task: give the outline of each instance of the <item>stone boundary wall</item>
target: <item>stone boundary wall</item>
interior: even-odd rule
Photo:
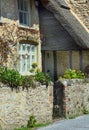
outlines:
[[[61,81],[64,85],[63,90],[63,109],[64,115],[68,118],[69,118],[83,114],[84,114],[84,111],[88,111],[89,113],[89,79],[75,79],[67,80],[65,79]]]
[[[0,124],[2,128],[2,130],[13,130],[15,128],[23,126],[26,126],[30,116],[34,115],[38,123],[45,123],[50,122],[52,121],[53,105],[53,86],[49,86],[47,89],[45,85],[43,86],[39,86],[33,89],[34,88],[24,89],[23,91],[21,87],[18,92],[14,89],[13,92],[10,87],[1,83],[0,84]]]

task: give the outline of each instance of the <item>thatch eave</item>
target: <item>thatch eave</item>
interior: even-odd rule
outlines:
[[[48,9],[52,12],[53,12],[53,13],[57,20],[61,22],[62,26],[67,30],[76,42],[78,45],[84,48],[89,48],[89,31],[78,18],[71,10],[65,1],[66,0],[59,0],[61,1],[57,0],[49,0],[49,2],[47,6]]]

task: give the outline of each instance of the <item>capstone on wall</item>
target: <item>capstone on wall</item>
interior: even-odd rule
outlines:
[[[17,128],[22,126],[26,126],[29,119],[29,117],[33,115],[36,119],[38,123],[47,123],[52,121],[52,117],[53,101],[53,87],[51,86],[50,85],[47,89],[45,85],[43,86],[38,86],[35,88],[34,89],[32,88],[22,90],[22,88],[20,88],[18,92],[14,89],[12,92],[11,88],[6,85],[5,85],[0,82],[0,124],[2,128],[2,130],[14,130],[12,129]]]

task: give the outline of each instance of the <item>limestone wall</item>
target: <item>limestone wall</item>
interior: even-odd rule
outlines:
[[[37,121],[41,123],[45,123],[50,122],[52,121],[52,117],[53,101],[53,90],[52,86],[49,86],[47,89],[46,86],[41,86],[34,88],[36,89],[29,88],[28,90],[24,89],[25,90],[20,89],[17,93],[16,90],[13,90],[13,91],[6,85],[2,85],[4,84],[0,83],[0,125],[1,125],[3,130],[12,130],[17,127],[24,126],[26,125],[28,120],[31,115],[35,116]]]
[[[62,83],[66,86],[64,86],[63,94],[64,92],[63,103],[64,101],[63,105],[64,111],[66,117],[72,117],[77,116],[85,113],[84,112],[84,111],[88,111],[89,113],[89,79],[75,79],[71,80],[65,80],[63,81],[62,79]]]
[[[37,45],[37,59],[38,67],[41,68],[41,46],[40,35],[39,26],[38,11],[36,6],[34,0],[31,3],[31,16],[30,21],[31,25],[27,26],[20,25],[19,22],[18,17],[18,13],[17,0],[3,0],[1,4],[1,14],[0,29],[0,60],[0,64],[8,67],[13,68],[18,70],[19,62],[20,59],[19,54],[19,47],[18,43],[26,43],[33,44]],[[3,45],[7,43],[7,45]],[[7,50],[6,48],[7,46]]]

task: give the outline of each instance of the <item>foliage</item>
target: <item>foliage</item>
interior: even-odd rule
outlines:
[[[87,110],[84,106],[83,110],[83,114],[89,114],[89,110]]]
[[[22,128],[13,129],[16,130],[32,130],[32,129],[25,127],[20,127]]]
[[[35,75],[35,80],[41,83],[42,84],[46,84],[47,87],[49,85],[51,81],[51,77],[47,74],[42,73],[44,72],[37,71],[37,73]]]
[[[33,128],[35,125],[37,121],[36,120],[34,116],[30,116],[28,121],[27,128]]]
[[[72,119],[73,119],[79,116],[80,115],[74,114],[76,115],[71,115],[67,118]]]
[[[0,124],[0,130],[2,130],[2,126]]]
[[[23,76],[23,80],[22,85],[24,89],[25,86],[28,90],[29,87],[33,87],[34,88],[35,87],[34,82],[34,77],[32,76]]]
[[[35,77],[36,81],[39,81],[41,83],[45,83],[45,76],[43,72],[37,71],[37,74],[36,72]]]
[[[34,64],[33,62],[31,66],[33,67],[30,69],[30,72],[34,75],[39,71],[40,71],[38,68],[37,62],[36,64],[34,61]]]
[[[32,69],[30,69],[30,72],[34,74],[34,79],[42,84],[46,84],[47,87],[51,81],[51,77],[47,74],[44,74],[43,71],[42,73],[38,67],[37,63],[33,63],[32,65]]]
[[[13,69],[9,69],[6,67],[0,67],[0,81],[4,83],[9,85],[9,86],[13,88],[16,87],[16,88],[21,85],[22,85],[23,80],[23,76],[20,75],[19,72]]]
[[[48,86],[51,80],[50,76],[47,74],[45,74],[38,69],[36,69],[35,74],[36,75],[24,76],[20,75],[19,72],[13,69],[10,69],[6,67],[0,67],[0,81],[3,83],[7,84],[12,88],[18,88],[18,86],[23,86],[24,89],[26,86],[27,90],[30,86],[31,87],[35,88],[35,81],[37,81],[43,84],[46,84]],[[35,67],[34,68],[35,70]]]
[[[34,69],[38,67],[37,63],[33,62],[35,63],[32,63],[32,68],[34,68]]]
[[[15,129],[13,130],[32,130],[33,128],[37,128],[46,126],[50,124],[51,123],[43,124],[38,124],[34,116],[30,116],[28,122],[27,127],[23,127]]]
[[[35,87],[34,82],[34,77],[32,76],[23,76],[19,74],[19,72],[13,69],[10,69],[6,67],[0,67],[0,81],[6,84],[7,84],[12,88],[18,88],[18,86],[23,86],[23,88],[26,87],[26,88],[31,87]]]
[[[66,70],[66,72],[64,74],[63,78],[70,79],[75,79],[76,78],[81,79],[85,78],[85,76],[83,72],[79,70],[70,69]]]

